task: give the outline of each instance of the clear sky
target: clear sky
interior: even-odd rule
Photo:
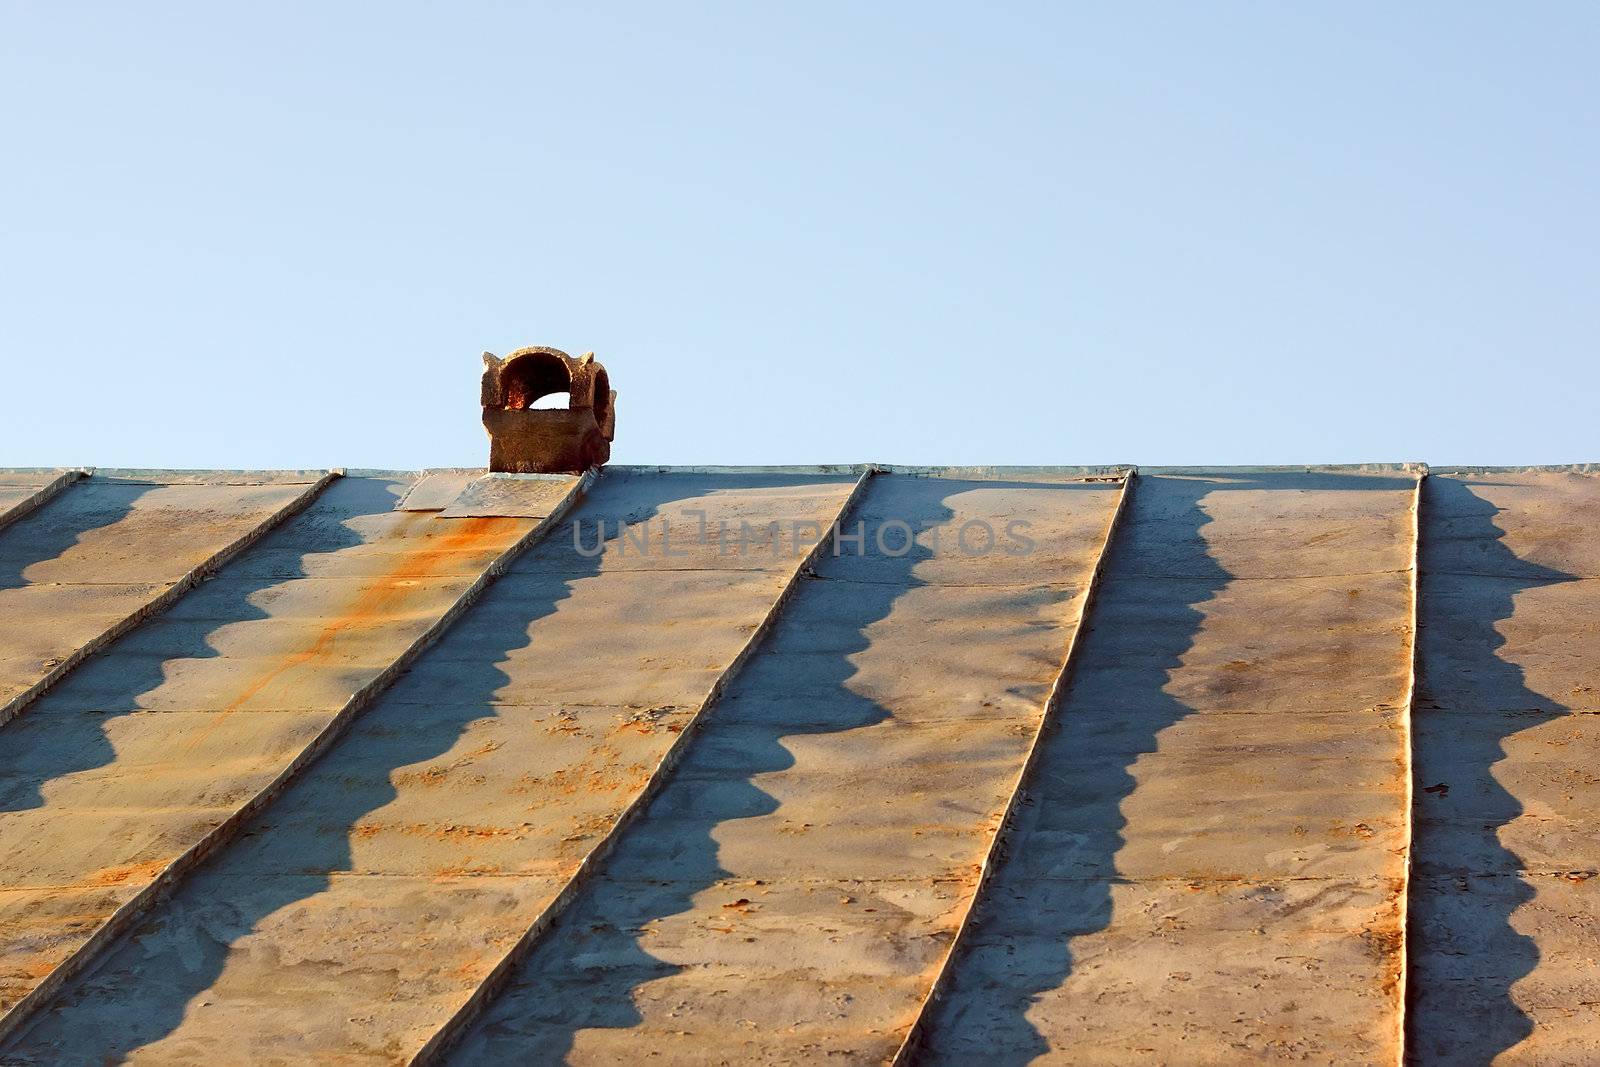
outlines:
[[[1600,5],[1451,3],[940,4],[4,4],[0,38],[5,150],[0,278],[0,465],[395,467],[482,465],[488,453],[476,403],[480,353],[537,344],[598,353],[620,394],[615,462],[1283,463],[1421,459],[1440,464],[1600,461],[1600,212]]]

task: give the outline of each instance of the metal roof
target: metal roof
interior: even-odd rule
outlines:
[[[609,468],[577,478],[430,472],[0,471],[0,1063],[814,1062],[1332,1063],[1600,1061],[1600,848],[1593,829],[1600,777],[1600,476],[1591,468],[1451,469],[1375,464],[1340,468]]]

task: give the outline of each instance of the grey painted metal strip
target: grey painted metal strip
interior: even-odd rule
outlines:
[[[1346,464],[1301,464],[1246,466],[1140,466],[1138,472],[1154,476],[1217,475],[1286,473],[1416,473],[1427,469],[1427,465],[1419,461],[1381,462]]]
[[[10,467],[0,467],[0,478],[11,476],[46,475],[55,476],[70,468],[57,465],[55,466],[33,467],[24,466]],[[90,474],[90,468],[82,467],[74,467],[70,470],[74,470],[84,475]]]
[[[836,475],[860,475],[871,470],[881,469],[879,465],[869,463],[857,464],[770,465],[607,465],[605,469],[608,473],[633,474],[709,474]]]
[[[1023,796],[1042,747],[1041,740],[1053,726],[1068,684],[1113,538],[1119,526],[1137,475],[1131,470],[1124,476],[1122,489],[1099,549],[1059,671],[1045,700],[1043,713],[980,868],[978,878],[949,946],[912,1024],[891,1062],[896,1067],[911,1063],[917,1053],[932,1006],[941,998],[954,973],[963,938],[975,917],[978,903],[1001,857],[1007,829]]]
[[[0,1018],[0,1042],[16,1034],[67,984],[94,965],[102,953],[211,854],[230,843],[241,828],[332,745],[354,719],[473,605],[490,583],[502,574],[517,556],[559,523],[596,477],[593,469],[576,478],[567,496],[546,516],[503,552],[459,595],[453,604],[382,671],[353,694],[320,732],[268,783],[227,818],[170,863],[121,907],[72,954]]]
[[[614,846],[660,792],[724,688],[760,646],[778,619],[783,607],[864,492],[875,471],[869,466],[861,474],[826,530],[792,571],[764,616],[726,667],[721,671],[692,715],[640,789],[599,842],[586,854],[570,878],[509,951],[505,953],[463,1003],[408,1062],[413,1066],[438,1063],[443,1055],[500,992],[517,967],[585,887]]]
[[[147,484],[172,485],[192,484],[233,485],[274,485],[318,482],[328,475],[328,469],[302,470],[191,469],[160,469],[92,467],[85,469],[87,474],[100,479]]]
[[[1055,476],[1065,480],[1121,479],[1134,469],[1133,464],[1093,465],[1046,465],[1038,466],[992,465],[924,466],[919,465],[877,464],[877,470],[901,476],[963,480],[1003,479],[1014,477],[1032,479]]]
[[[1450,476],[1480,474],[1557,473],[1586,474],[1600,473],[1600,463],[1589,462],[1566,464],[1542,465],[1481,466],[1477,465],[1461,466],[1433,466],[1429,468],[1430,473]]]
[[[1410,636],[1409,664],[1400,722],[1402,753],[1404,759],[1403,828],[1405,853],[1397,907],[1400,918],[1400,936],[1398,946],[1395,1067],[1403,1067],[1407,1060],[1407,1020],[1409,977],[1409,943],[1411,932],[1410,891],[1413,869],[1414,844],[1415,748],[1413,725],[1419,671],[1420,585],[1420,559],[1423,497],[1423,484],[1429,472],[1425,466],[1418,474],[1412,512],[1412,546],[1410,564]]]
[[[193,588],[288,519],[306,508],[340,474],[327,470],[313,483],[246,533],[198,564],[169,587],[66,656],[33,685],[0,706],[0,727],[11,721],[36,699],[82,662],[150,618],[166,610]]]
[[[788,465],[698,465],[682,466],[660,465],[609,465],[606,471],[629,474],[683,474],[688,473],[721,474],[822,475],[861,474],[869,471],[914,477],[941,477],[955,479],[1056,476],[1087,479],[1106,477],[1120,478],[1136,467],[1131,464],[1088,465],[913,465],[868,462],[853,464]]]
[[[85,476],[86,472],[80,468],[66,471],[22,500],[18,501],[0,515],[0,531],[19,520],[29,515],[58,494],[69,485]]]

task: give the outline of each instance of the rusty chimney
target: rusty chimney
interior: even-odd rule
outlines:
[[[490,438],[490,472],[533,473],[579,472],[607,462],[613,437],[615,392],[610,389],[607,372],[590,351],[576,358],[551,347],[528,347],[513,352],[502,359],[485,351],[481,393],[483,422]],[[565,393],[569,399],[566,408],[533,406],[542,398]]]

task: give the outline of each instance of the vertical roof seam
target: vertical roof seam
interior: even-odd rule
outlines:
[[[1082,637],[1106,564],[1111,544],[1125,513],[1138,471],[1130,468],[1124,477],[1115,508],[1109,519],[1060,668],[1045,699],[1038,725],[980,867],[978,879],[933,980],[891,1062],[894,1067],[902,1067],[913,1062],[925,1039],[933,1007],[941,1000],[954,976],[963,940],[974,921],[981,898],[1001,860],[1004,843],[1043,746],[1042,741],[1058,717],[1082,642]]]
[[[1406,1061],[1410,919],[1410,890],[1414,853],[1415,821],[1415,769],[1413,721],[1416,697],[1420,648],[1420,556],[1424,483],[1430,472],[1424,464],[1418,471],[1412,510],[1412,543],[1410,565],[1410,603],[1409,654],[1401,721],[1403,772],[1403,836],[1404,859],[1397,902],[1399,933],[1397,949],[1395,1067],[1402,1067]]]
[[[763,643],[801,580],[809,575],[816,560],[860,498],[879,467],[869,464],[863,466],[855,483],[826,529],[788,576],[787,580],[751,634],[715,680],[638,792],[595,846],[591,848],[559,891],[529,925],[515,944],[507,950],[457,1009],[411,1057],[409,1067],[436,1064],[509,982],[517,966],[526,958],[582,892],[619,841],[660,792],[689,747],[708,713],[728,684]]]

